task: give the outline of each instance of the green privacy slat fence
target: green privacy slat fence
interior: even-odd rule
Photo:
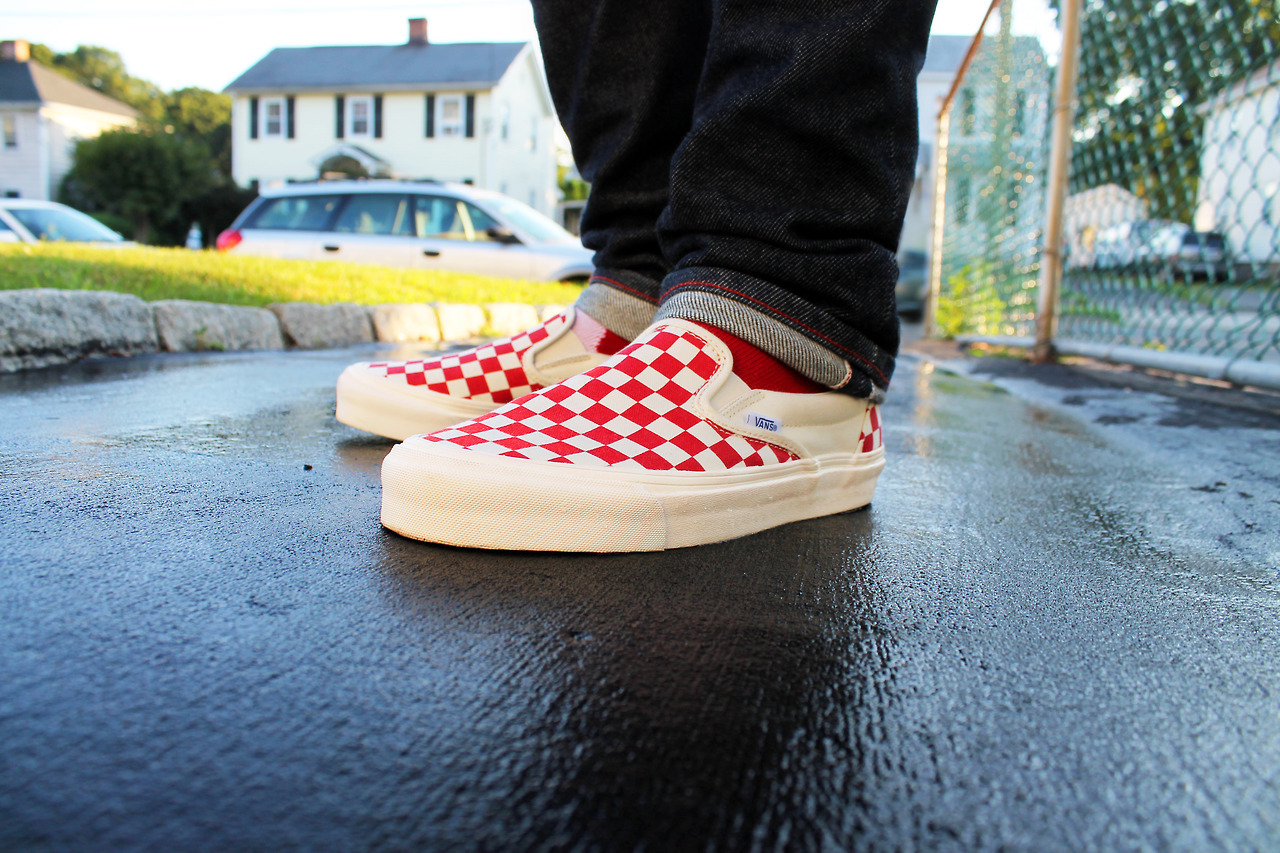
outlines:
[[[1275,0],[1084,0],[1069,183],[1064,210],[1064,259],[1056,342],[1094,342],[1178,353],[1280,362],[1280,3]],[[941,335],[1030,336],[1034,331],[1045,217],[1045,186],[1056,42],[1024,33],[1041,16],[1039,0],[1004,0],[956,92],[950,115],[937,330]]]

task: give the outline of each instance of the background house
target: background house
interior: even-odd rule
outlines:
[[[1197,207],[1194,224],[1197,230],[1223,232],[1240,260],[1260,264],[1280,264],[1280,60],[1276,60],[1247,78],[1219,92],[1198,109],[1204,119]]]
[[[972,40],[971,36],[934,35],[929,39],[925,63],[917,80],[917,99],[919,115],[920,145],[914,182],[900,240],[901,251],[929,252],[931,241],[935,182],[936,176],[937,122],[940,109]]]
[[[948,241],[983,247],[987,260],[999,259],[1020,268],[1036,262],[1044,211],[1044,173],[1050,98],[1051,70],[1038,38],[1011,34],[1007,21],[1002,21],[1002,32],[987,37],[955,99],[951,114],[948,159],[945,236]]]
[[[534,43],[429,44],[424,18],[409,21],[410,40],[403,45],[284,48],[274,49],[226,88],[232,96],[232,167],[234,180],[244,186],[292,180],[311,180],[330,173],[462,181],[509,195],[551,215],[556,203],[556,119]]]
[[[28,43],[24,41],[0,41],[0,195],[50,201],[56,196],[60,182],[71,166],[72,153],[76,140],[95,137],[105,130],[136,125],[138,114],[133,108],[67,78],[31,60]]]

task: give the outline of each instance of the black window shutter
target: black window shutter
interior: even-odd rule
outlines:
[[[434,138],[435,134],[435,97],[432,93],[425,96],[425,108],[426,112],[425,121],[425,134],[426,138]]]
[[[338,95],[335,100],[336,116],[336,138],[340,139],[344,138],[345,132],[345,101],[344,96]]]
[[[251,97],[249,100],[249,139],[258,139],[259,105],[259,97]]]
[[[373,134],[374,138],[382,138],[383,134],[383,96],[380,94],[375,94],[373,100]]]
[[[295,138],[295,96],[288,96],[286,99],[286,136],[289,140]]]
[[[465,109],[465,138],[473,138],[475,135],[474,120],[475,94],[469,94],[466,96]]]

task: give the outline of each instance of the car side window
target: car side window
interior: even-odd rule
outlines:
[[[492,217],[472,204],[464,203],[474,231],[474,239],[478,241],[488,241],[492,239],[487,232],[488,228],[499,227],[500,223]]]
[[[413,221],[408,212],[408,201],[406,197],[396,194],[369,193],[352,195],[338,217],[333,230],[342,233],[394,236],[413,236]]]
[[[456,199],[435,196],[419,195],[415,197],[414,215],[416,232],[419,237],[460,240],[470,240],[467,229],[467,223],[463,215],[464,203]]]
[[[0,233],[4,233],[12,231],[11,227],[0,217]]]
[[[264,200],[244,227],[249,228],[280,230],[301,230],[316,231],[325,230],[342,197],[338,195],[304,195],[300,196],[283,196]]]

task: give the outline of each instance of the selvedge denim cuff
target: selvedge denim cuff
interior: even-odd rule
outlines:
[[[727,283],[687,280],[674,273],[664,284],[663,300],[654,320],[673,317],[705,323],[724,330],[753,344],[814,381],[852,395],[882,401],[894,368],[895,359],[853,329],[833,330],[805,322],[806,318],[798,306],[771,304],[760,299],[769,295],[760,282],[750,282],[750,293],[745,289],[748,283]]]
[[[605,271],[597,271],[586,288],[576,301],[575,306],[609,330],[629,341],[634,339],[652,323],[657,306],[658,283],[629,274]]]

